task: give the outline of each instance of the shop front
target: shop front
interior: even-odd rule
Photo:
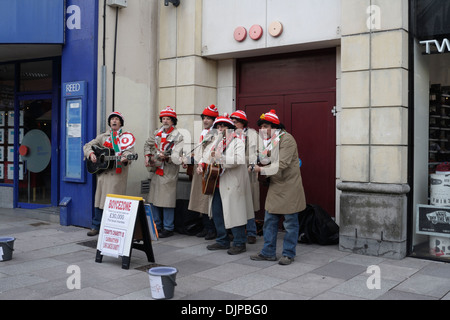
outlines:
[[[0,64],[1,75],[0,98],[0,180],[4,206],[9,207],[35,208],[45,206],[56,206],[58,201],[58,189],[51,186],[58,186],[58,161],[57,157],[58,135],[58,110],[59,102],[58,98],[60,58],[52,58]]]
[[[412,31],[410,41],[410,58],[412,62],[414,71],[410,75],[413,86],[411,101],[414,107],[412,134],[414,149],[413,154],[410,160],[413,164],[410,169],[413,180],[411,208],[412,217],[410,225],[411,255],[422,258],[435,259],[450,262],[450,39],[450,5],[447,1],[411,0],[410,5]]]
[[[98,1],[71,0],[13,1],[1,1],[0,16],[0,194],[0,207],[33,209],[50,208],[49,213],[59,214],[59,204],[65,198],[70,207],[63,223],[89,227],[91,222],[92,211],[94,179],[86,174],[81,153],[72,153],[75,141],[77,150],[96,134],[97,43]],[[71,104],[72,100],[67,97],[66,83],[86,83],[82,104]],[[84,113],[77,124],[70,123],[68,114],[74,111],[67,106],[78,106]]]

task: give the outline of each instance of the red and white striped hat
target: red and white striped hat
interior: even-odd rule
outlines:
[[[119,112],[117,111],[115,111],[111,113],[108,117],[108,124],[110,127],[110,119],[114,116],[119,117],[119,118],[121,122],[121,126],[125,125],[124,124],[124,119],[123,115]]]
[[[276,111],[273,109],[270,110],[270,111],[266,113],[261,115],[260,119],[263,120],[276,124],[280,124],[280,121],[277,115],[276,116]]]
[[[215,127],[215,125],[219,123],[226,123],[231,124],[234,128],[234,124],[233,121],[232,121],[227,113],[224,113],[223,116],[221,116],[217,117],[213,124],[214,129]]]
[[[169,106],[166,107],[166,108],[161,111],[159,117],[172,117],[176,119],[177,117],[177,115],[175,111]]]
[[[243,120],[248,121],[246,113],[242,110],[237,110],[231,114],[230,118],[235,118]]]
[[[218,118],[219,114],[217,107],[213,104],[209,105],[211,106],[206,107],[202,113],[202,115],[203,115],[216,118],[217,116]]]

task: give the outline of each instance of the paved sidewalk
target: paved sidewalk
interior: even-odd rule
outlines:
[[[276,262],[259,262],[250,260],[249,256],[261,250],[263,240],[259,237],[256,244],[247,246],[247,252],[234,256],[229,255],[224,251],[208,251],[205,246],[213,242],[192,236],[176,234],[172,237],[153,242],[156,264],[176,267],[178,271],[174,296],[172,300],[329,300],[440,300],[450,300],[450,264],[412,258],[396,260],[365,256],[338,251],[338,246],[298,245],[296,261],[288,266],[281,266]],[[73,300],[107,299],[112,300],[152,300],[147,269],[153,265],[147,261],[144,252],[133,250],[129,270],[121,269],[121,259],[104,256],[102,263],[95,263],[96,237],[86,237],[87,229],[71,226],[62,226],[53,219],[47,221],[32,219],[29,210],[15,209],[0,209],[0,237],[10,236],[15,237],[13,260],[0,262],[0,299],[36,300],[40,299]],[[81,274],[81,289],[69,289],[67,283],[73,266],[79,267]],[[367,273],[369,266],[380,267],[380,288],[369,289],[368,285],[377,283],[371,280],[375,274]],[[283,233],[279,233],[278,245],[281,249]]]

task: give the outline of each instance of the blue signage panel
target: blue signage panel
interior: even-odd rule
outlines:
[[[60,161],[62,172],[60,184],[60,199],[67,197],[72,199],[62,220],[71,225],[90,227],[94,210],[94,201],[96,177],[85,172],[85,164],[82,160],[82,146],[94,138],[97,133],[97,93],[98,21],[99,7],[98,0],[66,0],[66,20],[65,43],[62,50],[61,69],[61,135],[61,154]]]
[[[0,0],[0,43],[13,44],[64,44],[65,17],[65,0]]]
[[[65,125],[62,129],[62,134],[64,138],[65,142],[64,154],[62,155],[65,159],[62,164],[63,180],[69,182],[85,183],[85,165],[83,159],[83,154],[82,150],[85,139],[86,124],[84,118],[86,102],[86,85],[85,81],[76,81],[78,82],[63,83],[62,87],[63,91],[63,104],[65,107],[65,111],[63,115]]]

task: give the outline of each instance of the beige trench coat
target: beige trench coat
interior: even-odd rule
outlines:
[[[246,131],[245,147],[246,153],[246,160],[247,168],[249,164],[256,164],[257,160],[256,156],[258,151],[258,146],[262,146],[262,142],[258,134],[255,129],[248,128]],[[253,207],[254,212],[260,211],[260,184],[258,180],[258,176],[256,172],[249,172],[248,174],[249,176],[251,192],[252,193]]]
[[[254,218],[254,214],[252,197],[248,172],[245,162],[245,146],[242,140],[234,138],[227,147],[225,152],[220,161],[224,170],[219,179],[219,189],[222,203],[225,226],[228,229],[238,226],[246,225],[248,220]],[[222,137],[219,135],[211,145],[212,146],[217,144]],[[211,209],[211,205],[213,196],[210,194],[210,203],[209,208]],[[203,161],[207,163],[210,161]],[[211,210],[210,215],[212,215]]]
[[[183,137],[176,128],[166,138],[167,142],[175,141],[172,151],[171,156],[168,161],[164,163],[164,172],[163,177],[154,173],[151,179],[149,195],[148,196],[147,201],[158,207],[176,208],[176,193],[180,161],[182,155],[183,143]],[[144,155],[155,154],[156,151],[155,142],[160,146],[160,137],[156,136],[160,129],[158,129],[148,138],[144,145]]]
[[[265,210],[273,214],[291,214],[303,211],[306,207],[306,201],[299,164],[298,151],[296,142],[293,136],[286,132],[280,139],[279,148],[274,148],[271,156],[272,164],[262,168],[261,174],[267,174],[270,178],[270,182],[265,204]],[[278,169],[275,163],[274,159],[279,159],[278,164]]]
[[[204,214],[208,214],[209,210],[209,205],[210,197],[202,193],[202,175],[197,174],[196,171],[197,164],[201,161],[202,156],[205,150],[207,150],[212,141],[213,130],[211,131],[205,136],[203,141],[207,141],[196,149],[194,155],[195,162],[194,166],[193,175],[191,183],[191,187],[190,198],[188,208],[189,210],[197,212]]]
[[[115,171],[115,167],[100,174],[97,174],[97,185],[95,195],[95,202],[94,206],[103,209],[107,194],[113,194],[126,195],[128,172],[131,163],[129,160],[128,165],[122,165],[122,171],[119,175]],[[92,146],[95,145],[102,147],[104,143],[111,134],[107,132],[97,136],[96,138],[89,142],[84,145],[83,150],[85,159],[89,157],[90,153],[93,152]],[[134,147],[124,151],[122,155],[126,156],[134,154]]]

